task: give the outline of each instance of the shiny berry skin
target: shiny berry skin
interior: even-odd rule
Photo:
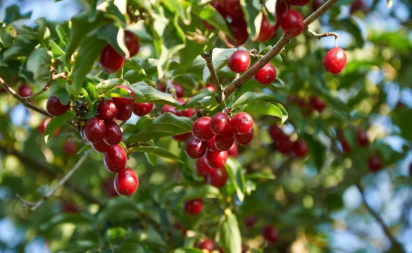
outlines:
[[[205,89],[209,90],[211,92],[216,92],[216,89],[214,85],[210,83],[208,83],[205,85]]]
[[[308,151],[308,147],[306,141],[301,139],[296,141],[293,144],[293,150],[295,154],[296,157],[301,158],[306,156]]]
[[[104,163],[106,167],[110,172],[117,173],[125,169],[127,161],[127,156],[126,152],[122,146],[118,145],[114,145],[113,147],[112,145],[104,155]]]
[[[128,196],[134,193],[138,187],[139,183],[139,179],[137,175],[133,170],[129,168],[125,168],[117,173],[114,180],[114,185],[115,189],[118,194]]]
[[[48,113],[52,115],[53,116],[59,116],[65,113],[70,107],[70,102],[69,102],[65,105],[64,105],[59,101],[58,97],[53,95],[48,99],[46,107]]]
[[[346,64],[347,60],[346,54],[344,50],[342,48],[336,47],[328,51],[324,58],[323,62],[323,66],[326,72],[333,74],[337,74],[341,72],[344,68]]]
[[[350,14],[352,14],[358,11],[361,11],[365,9],[365,5],[364,0],[355,0],[352,4],[350,8]]]
[[[247,29],[247,25],[244,19],[243,18],[239,18],[237,19],[233,19],[229,24],[231,28],[234,39],[234,40],[230,38],[230,37],[226,35],[226,38],[229,43],[234,46],[237,47],[242,45],[248,40],[249,36]]]
[[[230,149],[234,143],[235,141],[235,135],[232,133],[233,134],[216,135],[214,140],[216,148],[220,151],[226,151]],[[253,139],[253,135],[252,133],[252,137]]]
[[[118,112],[116,116],[116,119],[122,121],[127,121],[132,115],[133,110],[132,106],[128,105],[129,106],[117,106],[118,108]]]
[[[382,160],[377,156],[373,156],[368,159],[368,166],[370,170],[371,171],[375,173],[382,169],[383,165]]]
[[[191,137],[191,133],[189,132],[190,133],[185,133],[173,136],[173,140],[174,139],[178,141],[182,141],[186,140],[190,135]]]
[[[225,9],[228,14],[231,18],[242,18],[244,15],[241,5],[239,0],[224,0],[223,3]]]
[[[196,160],[195,166],[197,174],[197,175],[202,176],[208,175],[210,173],[214,171],[214,169],[209,166],[206,162],[205,156],[202,157]]]
[[[285,137],[285,136],[281,128],[275,125],[271,125],[268,130],[269,135],[270,137],[273,141],[277,141]]]
[[[98,103],[97,109],[97,113],[100,119],[105,120],[113,120],[116,116],[118,112],[118,109],[115,103],[112,101],[105,100],[105,101]]]
[[[290,9],[290,5],[288,1],[276,1],[276,20],[277,18],[276,25],[276,29],[280,26],[280,22],[279,22],[281,17],[286,11]]]
[[[200,140],[205,141],[213,137],[214,137],[214,133],[212,132],[210,123],[211,119],[211,117],[205,116],[202,117],[197,119],[193,124],[192,128],[192,132],[193,136]]]
[[[356,132],[356,135],[359,146],[364,147],[368,146],[369,142],[369,140],[365,131],[360,130]]]
[[[196,215],[200,213],[202,211],[203,207],[203,201],[200,199],[195,199],[188,201],[184,203],[184,210],[186,214],[191,215]]]
[[[104,139],[103,139],[105,143],[111,146],[115,145],[120,143],[122,139],[122,132],[119,126],[115,122],[110,120],[111,121],[105,121],[105,134]]]
[[[18,89],[18,93],[21,97],[25,98],[26,97],[32,96],[33,94],[32,88],[29,85],[25,84],[19,87],[21,88]]]
[[[289,154],[293,149],[293,142],[288,138],[290,137],[285,137],[278,141],[277,146],[278,150],[283,154]]]
[[[135,99],[135,95],[133,91],[127,86],[123,85],[119,85],[114,88],[116,88],[126,90],[129,96],[127,97],[113,97],[112,100],[118,107],[121,106],[133,105]]]
[[[105,126],[104,122],[97,117],[94,117],[86,122],[85,127],[84,133],[87,140],[92,143],[102,142],[105,135]]]
[[[253,228],[255,224],[256,224],[258,220],[256,216],[250,215],[246,217],[244,221],[244,225],[249,229]]]
[[[210,150],[214,152],[219,152],[219,151],[216,146],[215,139],[216,136],[213,137],[209,139],[210,140],[205,141],[206,145],[206,147]]]
[[[263,237],[271,244],[274,244],[278,242],[279,240],[279,234],[277,230],[271,226],[267,226],[269,225],[263,227],[262,232]]]
[[[226,183],[228,176],[225,168],[223,166],[222,168],[214,170],[210,173],[207,176],[207,183],[219,189],[224,187]]]
[[[254,40],[257,42],[265,42],[271,39],[274,35],[277,29],[276,30],[276,25],[271,25],[268,20],[266,16],[264,15],[261,22],[261,25],[258,37]]]
[[[162,115],[163,114],[168,112],[173,114],[177,115],[177,112],[175,107],[170,105],[167,105],[167,104],[163,106],[161,110]]]
[[[138,38],[133,32],[129,31],[125,31],[125,43],[130,55],[130,57],[132,57],[136,55],[138,53],[140,46]]]
[[[235,134],[235,142],[239,145],[246,145],[250,143],[254,136],[253,129],[251,129],[248,133],[239,135],[240,134]]]
[[[76,142],[72,140],[69,140],[65,142],[64,145],[63,149],[65,154],[68,156],[72,156],[76,154]]]
[[[107,144],[103,141],[96,143],[91,143],[91,147],[97,152],[101,153],[105,153],[108,152],[108,151],[111,146]]]
[[[299,6],[303,6],[307,5],[310,1],[311,0],[286,0],[292,5]]]
[[[284,33],[292,37],[295,37],[299,35],[304,29],[303,17],[302,16],[298,11],[294,10],[288,10],[281,16],[280,21],[280,25]]]
[[[326,104],[322,99],[314,95],[310,97],[310,103],[313,109],[319,112],[320,113],[326,108]]]
[[[144,116],[148,114],[153,110],[154,106],[154,104],[152,103],[133,103],[133,111],[136,115],[140,116]]]
[[[116,72],[122,68],[125,60],[125,58],[120,54],[109,44],[102,50],[100,58],[99,65],[102,70],[107,73],[112,73]]]
[[[193,159],[196,159],[201,157],[205,154],[206,150],[206,143],[201,141],[196,138],[193,137],[186,143],[185,150],[186,155]]]
[[[251,61],[249,53],[246,52],[242,50],[238,50],[231,55],[228,60],[228,65],[231,71],[235,73],[241,73],[245,71],[249,68]]]
[[[226,163],[228,158],[228,152],[226,151],[218,152],[214,152],[210,150],[209,149],[206,153],[206,161],[209,166],[214,169],[218,169],[223,167]]]
[[[312,3],[311,8],[312,12],[314,12],[322,6],[325,1],[323,0],[313,0]]]
[[[272,63],[269,62],[264,66],[256,73],[254,77],[257,82],[263,85],[266,85],[271,83],[275,80],[277,75],[276,70]]]
[[[205,239],[207,240],[203,240],[199,245],[199,249],[203,250],[207,250],[208,252],[212,252],[214,249],[214,242],[210,239]]]
[[[236,143],[234,143],[230,149],[228,151],[228,155],[234,158],[236,158],[238,155],[238,148]]]
[[[253,119],[251,115],[245,112],[240,112],[233,116],[231,120],[231,127],[235,134],[245,134],[249,132],[252,129],[253,125]]]
[[[175,93],[177,98],[181,98],[184,97],[184,91],[185,93],[183,86],[181,84],[177,83],[173,83],[174,89],[175,89]]]
[[[231,122],[230,118],[224,113],[220,112],[211,117],[210,122],[210,127],[213,133],[217,135],[226,134],[229,132],[230,133],[232,132],[231,127]]]

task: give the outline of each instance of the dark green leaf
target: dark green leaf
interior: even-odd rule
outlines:
[[[48,136],[53,134],[55,130],[56,130],[64,124],[74,116],[74,112],[72,111],[67,111],[67,112],[60,116],[55,117],[51,118],[51,119],[47,125],[45,131],[45,136]]]
[[[202,186],[198,186],[187,189],[184,196],[181,200],[181,202],[183,202],[188,201],[193,199],[212,198],[220,198],[222,197],[218,188],[215,187],[210,185],[200,185]]]
[[[138,147],[134,148],[134,151],[147,153],[148,154],[152,154],[158,156],[159,156],[173,160],[178,162],[183,163],[183,161],[178,157],[174,154],[165,149],[159,147],[153,146],[140,146],[142,147]]]
[[[240,201],[244,201],[245,187],[245,181],[244,176],[242,171],[242,167],[241,163],[237,160],[229,157],[226,164],[226,171],[227,171],[231,181],[234,186],[236,190],[237,196]]]
[[[233,213],[226,211],[225,212],[226,219],[223,222],[220,228],[220,239],[219,244],[223,251],[229,253],[238,253],[242,251],[242,239],[237,220],[236,216]]]
[[[254,101],[264,101],[273,102],[275,101],[275,97],[271,95],[263,93],[251,92],[246,92],[233,100],[232,103],[228,106],[230,107],[233,109],[234,109],[240,106],[245,105]]]
[[[134,91],[135,95],[135,101],[138,102],[146,102],[172,105],[179,108],[182,108],[181,104],[170,94],[169,94],[159,91],[153,87],[144,82],[139,82],[134,84],[133,84],[129,87]]]
[[[51,60],[52,56],[50,51],[43,47],[41,47],[32,51],[30,55],[27,60],[26,67],[26,68],[29,72],[33,73],[33,79],[36,80],[42,78],[46,78],[46,82],[48,80],[50,73],[49,67],[51,63]]]

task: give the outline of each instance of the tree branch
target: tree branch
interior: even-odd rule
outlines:
[[[213,64],[212,57],[213,53],[213,49],[207,52],[203,52],[201,55],[201,57],[205,59],[206,63],[207,66],[211,75],[211,79],[213,84],[217,91],[218,97],[218,102],[220,103],[225,100],[225,97],[223,88],[218,78],[215,70]]]
[[[50,70],[50,77],[48,81],[44,87],[41,90],[34,94],[28,97],[22,99],[29,101],[32,99],[45,92],[48,90],[52,83],[58,79],[63,78],[67,78],[67,74],[68,73],[64,72],[57,74],[55,74],[55,71],[53,67],[51,67]]]
[[[339,34],[338,34],[334,32],[329,32],[321,33],[319,34],[315,32],[307,27],[305,28],[308,33],[309,34],[313,37],[314,37],[320,40],[321,38],[333,36],[335,37],[335,41],[336,40],[339,38]]]

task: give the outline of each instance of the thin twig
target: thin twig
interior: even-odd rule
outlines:
[[[219,103],[220,103],[225,100],[225,97],[223,88],[217,76],[215,69],[214,69],[212,57],[213,53],[213,49],[211,49],[211,50],[207,52],[203,52],[201,55],[201,57],[205,59],[206,63],[207,66],[211,75],[211,79],[213,84],[217,91],[218,96],[217,99]]]
[[[54,74],[54,68],[51,68],[50,71],[50,77],[48,81],[44,87],[39,91],[28,97],[22,99],[28,100],[29,101],[43,93],[47,91],[53,82],[57,80],[58,79],[63,78],[67,78],[67,74],[68,73],[64,72],[58,74]]]
[[[336,40],[339,38],[339,34],[334,32],[329,32],[321,33],[319,34],[315,32],[307,27],[306,26],[306,31],[312,36],[320,40],[321,38],[333,36],[335,37],[335,41]]]

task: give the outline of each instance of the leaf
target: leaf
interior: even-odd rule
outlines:
[[[354,19],[341,19],[343,20],[339,20],[339,25],[344,27],[344,29],[348,32],[354,37],[355,41],[356,47],[361,48],[362,48],[364,44],[364,40],[362,36],[361,30],[360,30],[359,26]]]
[[[13,42],[12,29],[11,29],[7,27],[0,26],[0,48],[8,48],[12,43]]]
[[[217,94],[208,90],[202,90],[200,93],[193,97],[185,104],[184,108],[199,108],[209,110],[209,111],[215,109],[219,104],[215,97],[216,95]]]
[[[282,119],[283,115],[280,109],[275,105],[271,103],[260,101],[255,101],[248,104],[244,107],[242,111],[250,113],[254,113],[268,115],[277,117]]]
[[[178,108],[182,108],[181,104],[170,94],[159,91],[153,87],[144,82],[140,82],[133,84],[129,87],[134,91],[135,95],[135,101],[138,102],[145,102],[154,103],[167,104],[172,105]]]
[[[198,186],[187,189],[184,196],[180,201],[181,202],[185,202],[194,199],[213,198],[221,198],[220,190],[217,188],[213,186],[209,185],[200,185],[202,186]]]
[[[159,147],[153,146],[140,146],[142,147],[138,147],[134,148],[134,151],[147,153],[148,154],[152,154],[158,156],[160,156],[166,158],[182,163],[184,163],[181,159],[174,154],[165,149]]]
[[[29,72],[33,73],[33,79],[35,80],[46,77],[48,79],[50,74],[49,65],[50,67],[52,55],[50,51],[44,47],[40,47],[32,51],[30,55],[27,60],[26,67],[26,68]]]
[[[106,239],[109,241],[116,241],[123,238],[126,234],[127,232],[124,228],[118,227],[114,227],[116,228],[111,228],[106,231]]]
[[[226,218],[223,222],[220,228],[220,236],[219,245],[223,250],[226,253],[238,253],[242,251],[242,243],[241,236],[237,220],[235,215],[229,211],[229,213],[226,209],[225,214]]]
[[[146,153],[144,153],[146,157],[146,158],[150,164],[154,166],[155,165],[156,165],[158,158],[158,156],[151,153],[144,152]],[[150,146],[154,146],[154,142],[155,141],[151,140],[148,142]],[[138,127],[134,125],[133,126],[138,128]],[[140,129],[136,130],[138,131]]]
[[[75,154],[80,154],[85,152],[89,150],[91,150],[92,146],[91,148],[91,145],[85,145]]]
[[[69,120],[74,117],[74,111],[67,111],[67,112],[60,116],[55,117],[51,118],[51,119],[47,125],[45,131],[45,135],[46,137],[53,134],[55,130],[56,130],[64,124]]]
[[[198,249],[192,248],[180,248],[175,250],[171,253],[202,253],[202,251]]]
[[[100,39],[107,41],[115,50],[125,58],[129,58],[129,52],[125,44],[125,36],[123,28],[118,27],[112,23],[109,24],[105,25],[104,25],[99,28],[92,33],[97,34],[97,38]]]
[[[65,88],[61,88],[57,90],[54,95],[57,96],[61,104],[65,105],[70,101],[70,97],[66,89]]]
[[[69,22],[67,21],[61,23],[56,26],[56,32],[61,42],[65,45],[66,45],[69,43],[70,37],[70,31]]]
[[[127,237],[126,241],[137,241],[142,243],[142,244],[154,246],[158,246],[167,247],[167,245],[158,232],[154,230],[155,229],[149,227],[148,229],[139,229],[139,231],[134,233],[129,237]]]
[[[59,213],[46,222],[40,225],[40,230],[45,231],[52,227],[53,226],[64,223],[81,224],[85,224],[90,223],[90,217],[88,217],[82,214],[70,213]]]
[[[15,58],[23,56],[28,56],[35,47],[39,42],[34,38],[30,35],[24,34],[17,37],[16,37],[12,44],[8,49],[3,52],[3,58],[2,60],[3,62],[9,59]]]
[[[246,92],[241,95],[233,100],[229,106],[230,108],[234,109],[240,106],[245,105],[254,101],[268,101],[273,102],[275,101],[275,97],[271,95],[263,93],[251,92]]]
[[[199,56],[202,52],[205,46],[204,44],[200,44],[195,41],[191,40],[187,40],[185,46],[186,47],[179,51],[179,57],[180,63],[182,70],[186,70],[197,56]]]
[[[209,5],[205,5],[201,7],[195,5],[191,5],[192,9],[191,8],[192,13],[196,15],[200,18],[206,21],[210,24],[214,26],[217,30],[221,31],[227,35],[228,35],[233,38],[233,36],[227,24],[225,19],[212,7]]]
[[[117,86],[120,85],[124,85],[128,86],[130,85],[128,81],[124,79],[116,78],[112,79],[102,81],[97,85],[95,87],[98,93],[99,92],[105,92],[112,89]]]
[[[166,7],[167,8],[172,12],[178,14],[182,19],[182,20],[186,21],[188,20],[187,15],[185,11],[182,6],[182,5],[179,0],[164,0],[163,3]]]
[[[245,178],[250,180],[255,179],[257,179],[272,180],[276,178],[276,176],[271,173],[263,172],[258,172],[254,173],[245,175]]]
[[[13,5],[8,7],[5,9],[5,16],[3,20],[3,21],[5,24],[9,24],[17,20],[23,19],[27,19],[31,17],[32,12],[29,12],[23,15],[20,14],[19,8],[17,5]]]
[[[65,53],[61,47],[53,41],[48,42],[50,43],[51,50],[52,54],[57,56],[61,56],[65,55]]]
[[[236,190],[237,195],[239,200],[243,202],[246,189],[245,188],[245,181],[244,176],[242,170],[242,166],[239,161],[230,157],[228,158],[226,165],[226,170],[230,178],[230,179]]]
[[[306,134],[302,136],[307,143],[310,154],[310,156],[313,160],[315,165],[318,169],[319,170],[322,168],[326,157],[326,153],[325,146],[321,143],[313,138],[313,136]]]

